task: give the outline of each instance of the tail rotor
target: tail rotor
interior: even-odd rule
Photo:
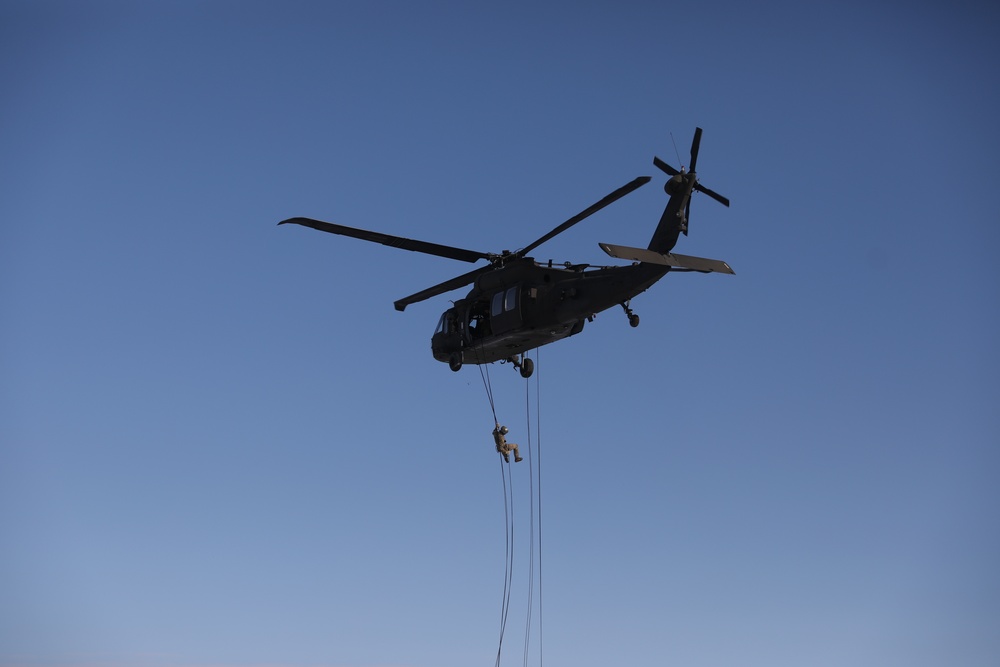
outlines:
[[[666,163],[658,157],[654,157],[654,165],[670,177],[664,188],[669,196],[681,195],[684,213],[680,228],[683,233],[687,235],[687,224],[690,214],[690,196],[692,191],[701,192],[729,208],[730,204],[729,199],[700,184],[697,178],[696,170],[703,128],[697,127],[694,134],[690,154],[690,165],[688,169],[683,166],[678,170]]]
[[[696,170],[703,128],[697,127],[691,144],[689,168],[676,169],[658,157],[654,157],[654,165],[669,176],[664,186],[664,190],[670,197],[649,248],[661,252],[670,252],[679,233],[688,234],[688,223],[690,216],[691,198],[692,192],[700,192],[729,208],[730,203],[729,199],[700,184],[697,177]]]

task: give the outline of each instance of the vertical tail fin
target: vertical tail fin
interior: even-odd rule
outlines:
[[[686,171],[683,165],[679,171],[655,156],[653,164],[670,176],[663,189],[670,197],[648,246],[649,250],[663,254],[671,252],[681,233],[687,235],[691,196],[693,191],[701,192],[728,207],[730,203],[728,199],[701,185],[698,181],[695,169],[700,148],[702,129],[696,128],[691,148],[690,171]]]

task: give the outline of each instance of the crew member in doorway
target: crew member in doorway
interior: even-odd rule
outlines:
[[[509,452],[513,450],[515,457],[515,462],[519,462],[523,460],[519,453],[519,448],[517,444],[507,442],[505,437],[509,430],[506,426],[501,426],[497,421],[493,434],[496,445],[496,450],[503,455],[505,462],[510,462],[509,456]]]

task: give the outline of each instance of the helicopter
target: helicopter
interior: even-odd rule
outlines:
[[[528,253],[579,222],[648,183],[652,177],[639,176],[519,250],[488,253],[395,236],[302,217],[289,218],[277,224],[293,224],[407,250],[473,263],[486,259],[488,264],[393,302],[397,311],[403,311],[407,306],[472,284],[473,288],[441,315],[430,342],[434,359],[447,363],[452,371],[459,371],[464,364],[511,363],[525,379],[533,374],[533,362],[524,352],[580,333],[596,314],[620,304],[632,328],[639,326],[639,317],[630,307],[631,299],[643,292],[671,271],[735,274],[725,261],[676,254],[671,252],[681,233],[687,236],[692,194],[699,191],[729,208],[729,200],[699,183],[695,172],[703,129],[695,129],[688,168],[675,169],[656,156],[652,163],[669,176],[663,188],[669,199],[646,249],[599,243],[599,247],[610,257],[633,261],[627,266],[593,267],[587,264],[536,262]]]

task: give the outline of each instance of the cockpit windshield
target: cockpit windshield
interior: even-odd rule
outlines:
[[[453,308],[443,312],[435,330],[435,334],[444,333],[444,334],[455,333],[459,331],[457,323],[455,309]]]

